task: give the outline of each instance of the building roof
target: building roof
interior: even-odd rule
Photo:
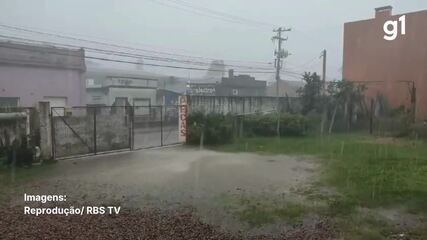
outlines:
[[[265,88],[268,82],[264,81],[255,80],[255,78],[250,76],[251,75],[233,75],[228,77],[223,77],[221,83],[222,86],[238,87],[251,88]]]

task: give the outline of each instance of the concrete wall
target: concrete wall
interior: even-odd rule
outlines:
[[[207,113],[240,114],[249,114],[259,112],[266,112],[275,111],[277,106],[277,98],[273,97],[230,97],[208,96],[187,96],[188,102],[189,112],[197,112],[199,111]],[[299,99],[295,98],[280,98],[280,103],[282,111],[285,112],[291,111],[298,112],[300,109],[300,104]]]
[[[387,41],[383,39],[384,35],[383,26],[386,21],[391,20],[397,20],[401,15],[397,15],[393,16],[389,13],[384,13],[378,14],[377,18],[362,21],[347,23],[344,26],[344,41],[343,74],[344,79],[351,81],[364,83],[368,88],[366,95],[370,98],[374,98],[378,95],[384,95],[391,106],[396,107],[403,105],[410,107],[410,97],[409,87],[411,86],[403,81],[414,81],[417,88],[417,119],[427,119],[427,74],[427,11],[406,14],[406,35],[398,35],[397,39],[393,41]]]

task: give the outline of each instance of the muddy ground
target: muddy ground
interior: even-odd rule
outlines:
[[[291,231],[295,228],[287,223],[279,221],[256,227],[250,225],[235,216],[230,210],[230,201],[236,209],[240,205],[239,201],[254,196],[269,196],[283,200],[297,202],[304,198],[296,189],[307,188],[316,181],[318,173],[316,160],[308,157],[293,157],[280,155],[272,156],[241,153],[237,154],[227,153],[220,153],[212,151],[175,147],[170,148],[146,150],[68,160],[63,160],[53,166],[48,174],[25,186],[20,193],[35,194],[56,194],[67,195],[67,202],[75,204],[111,204],[120,205],[124,210],[159,209],[163,211],[173,211],[177,209],[192,208],[191,213],[204,223],[217,227],[221,231],[236,234],[243,232],[253,235],[268,234],[280,234]],[[22,195],[18,195],[11,203],[10,207],[23,205]],[[319,219],[309,219],[306,227],[311,228],[324,221]]]

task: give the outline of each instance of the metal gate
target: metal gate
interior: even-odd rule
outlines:
[[[54,159],[82,155],[94,155],[99,153],[131,149],[131,111],[130,107],[120,107],[116,106],[106,107],[102,106],[92,107],[74,107],[70,108],[58,107],[51,107],[51,113],[53,148]]]
[[[180,105],[172,106],[127,106],[123,107],[115,106],[108,107],[100,106],[74,107],[70,108],[58,107],[52,107],[51,114],[52,129],[53,151],[55,159],[85,155],[93,155],[106,152],[143,149],[178,144],[182,142],[179,137],[179,117]]]

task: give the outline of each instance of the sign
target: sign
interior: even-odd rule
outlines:
[[[392,41],[396,39],[398,37],[399,31],[399,26],[401,35],[406,35],[406,15],[402,15],[398,20],[399,21],[395,21],[389,20],[391,21],[386,21],[383,27],[384,33],[385,33],[384,38],[384,39],[388,41]],[[390,28],[391,26],[391,30]]]
[[[204,83],[200,84],[189,84],[188,86],[187,93],[190,95],[209,96],[215,96],[216,94],[216,84],[207,84]]]
[[[178,125],[179,132],[178,141],[181,142],[186,143],[187,129],[186,119],[188,111],[187,98],[186,96],[179,96],[179,114],[178,112],[179,120],[178,122],[179,126]]]

